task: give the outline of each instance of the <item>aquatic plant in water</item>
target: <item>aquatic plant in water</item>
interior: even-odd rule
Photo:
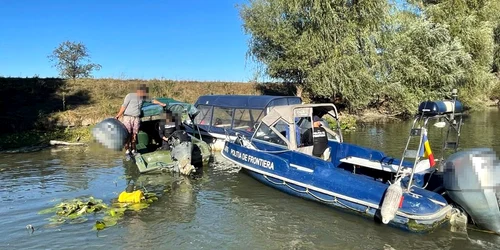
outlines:
[[[88,219],[88,215],[96,215],[98,214],[103,215],[96,222],[93,228],[95,230],[99,230],[116,225],[119,219],[123,217],[126,211],[139,211],[150,206],[149,205],[159,199],[155,193],[144,193],[144,199],[139,203],[126,203],[114,202],[109,206],[99,199],[95,199],[94,197],[80,198],[64,201],[51,208],[44,209],[38,212],[38,214],[55,214],[47,220],[51,222],[47,225],[50,227],[56,227],[66,223],[73,224],[86,222]]]

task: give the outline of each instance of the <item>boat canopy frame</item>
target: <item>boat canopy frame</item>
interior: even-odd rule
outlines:
[[[399,166],[395,176],[397,178],[401,175],[405,167],[402,165],[405,158],[413,158],[413,165],[407,187],[407,190],[411,190],[416,167],[417,163],[424,157],[420,155],[424,150],[424,135],[427,136],[427,130],[429,125],[429,121],[437,121],[434,125],[438,128],[437,124],[444,123],[443,126],[447,126],[447,131],[443,143],[441,153],[440,162],[442,162],[444,158],[445,149],[451,149],[455,152],[457,152],[459,146],[462,124],[463,126],[463,113],[462,109],[456,110],[457,104],[462,105],[457,99],[457,90],[453,89],[451,97],[451,110],[447,112],[435,113],[432,110],[424,108],[417,113],[414,118],[412,124],[405,148],[403,152]],[[417,150],[410,150],[408,149],[413,138],[418,140],[418,145]],[[449,137],[454,132],[456,140],[454,141],[449,141]]]
[[[193,124],[198,127],[205,126],[207,131],[222,134],[241,132],[249,133],[254,131],[259,122],[273,107],[300,104],[302,103],[302,98],[295,96],[283,96],[261,95],[205,95],[199,97],[194,106],[200,111],[200,115],[195,119],[193,119]],[[224,111],[227,119],[222,119],[219,117]],[[236,127],[236,122],[244,124],[240,126]],[[248,115],[248,119],[242,117]],[[237,118],[238,114],[241,117]]]
[[[298,127],[296,123],[301,118],[306,118],[313,122],[313,116],[318,113],[322,116],[327,115],[336,121],[337,125],[337,133],[329,128],[324,127],[328,134],[330,134],[336,137],[339,143],[343,143],[343,140],[337,108],[332,103],[325,103],[321,104],[301,104],[285,106],[279,106],[273,107],[270,111],[260,122],[250,140],[262,140],[255,137],[263,126],[265,126],[280,138],[285,143],[288,150],[296,150],[300,148],[297,142],[297,132]],[[282,122],[287,125],[286,135],[281,134],[283,131],[276,130],[275,124]],[[311,121],[310,126],[314,130]]]

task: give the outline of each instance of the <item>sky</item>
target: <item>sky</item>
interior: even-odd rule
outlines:
[[[21,77],[55,77],[59,74],[47,57],[62,42],[67,40],[84,43],[90,52],[92,61],[102,65],[102,69],[93,75],[98,78],[144,79],[163,78],[177,80],[222,81],[250,81],[254,75],[255,67],[246,56],[249,36],[245,35],[237,7],[246,1],[241,0],[81,0],[0,0],[0,76]]]

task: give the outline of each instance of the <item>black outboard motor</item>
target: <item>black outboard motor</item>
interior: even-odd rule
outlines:
[[[119,120],[112,118],[107,118],[96,125],[92,130],[92,134],[95,140],[106,148],[118,151],[122,150],[124,145],[126,142],[128,136],[128,132],[126,128]]]
[[[471,149],[458,152],[450,156],[446,161],[444,166],[443,181],[444,186],[450,198],[464,209],[478,227],[500,234],[500,211],[499,207],[500,187],[500,164],[494,150],[485,148],[487,149]]]

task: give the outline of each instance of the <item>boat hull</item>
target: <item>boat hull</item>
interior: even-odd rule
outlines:
[[[226,135],[204,131],[205,130],[200,130],[202,140],[208,144],[212,153],[219,152],[223,150],[225,144],[226,138],[227,140]],[[198,132],[195,128],[194,130],[190,125],[185,125],[186,129],[186,133],[187,132],[193,136],[197,136]],[[229,138],[232,142],[233,141],[238,137],[230,135]]]
[[[284,173],[286,161],[275,156],[266,154],[261,152],[253,152],[233,143],[227,143],[221,153],[224,158],[242,167],[242,170],[255,179],[264,184],[290,195],[325,204],[331,207],[352,213],[360,215],[382,224],[379,215],[380,211],[379,204],[369,202],[357,199],[333,192],[307,183],[306,179],[302,179],[297,178],[291,179],[278,173]],[[450,213],[452,209],[450,205],[447,205],[435,213],[419,215],[407,216],[403,213],[398,213],[395,217],[388,225],[412,232],[429,232],[449,221]],[[257,164],[264,167],[256,166],[248,161],[249,157],[264,159]],[[274,162],[272,164],[266,163],[261,163],[266,160]],[[236,152],[245,152],[243,157]],[[249,160],[254,163],[258,160]]]
[[[134,157],[136,165],[140,173],[146,173],[174,169],[177,163],[180,159],[174,160],[172,156],[172,152],[169,150],[157,150],[149,153],[138,154]],[[190,161],[192,165],[197,166],[204,165],[208,164],[211,155],[208,144],[196,138],[192,138],[192,146],[191,155],[183,155],[178,153],[176,154],[186,158],[191,158]],[[175,149],[171,150],[175,152]]]

